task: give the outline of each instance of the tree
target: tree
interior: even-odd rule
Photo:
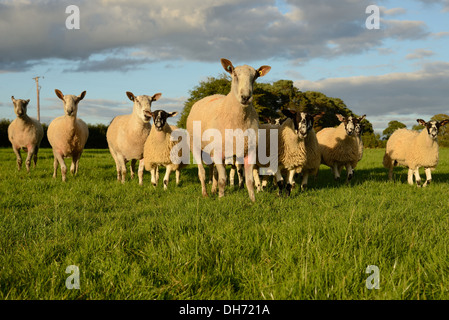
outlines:
[[[253,102],[254,106],[262,123],[267,118],[275,118],[284,117],[281,111],[284,109],[291,109],[315,114],[324,112],[323,116],[314,125],[316,132],[325,127],[333,127],[340,124],[336,116],[337,113],[347,116],[356,116],[345,104],[341,99],[328,97],[322,93],[313,91],[302,92],[294,86],[293,80],[280,80],[273,83],[254,83]],[[177,124],[178,127],[185,128],[187,118],[194,103],[207,96],[214,94],[221,94],[225,95],[229,93],[231,84],[231,78],[224,73],[218,78],[211,77],[203,81],[190,92],[190,96],[186,102],[180,118]],[[365,133],[374,133],[373,128],[371,123],[365,119],[362,123]]]
[[[388,122],[388,127],[382,132],[384,137],[383,138],[384,140],[388,140],[395,130],[403,128],[407,128],[405,124],[395,120]]]

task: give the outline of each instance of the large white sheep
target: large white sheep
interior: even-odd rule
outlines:
[[[52,147],[54,158],[54,170],[53,177],[56,179],[58,164],[61,166],[62,181],[66,181],[66,176],[67,168],[63,159],[67,157],[72,157],[72,161],[70,171],[74,176],[78,171],[79,161],[83,151],[89,135],[88,127],[85,122],[77,117],[78,105],[81,100],[85,97],[87,91],[83,91],[80,96],[72,95],[64,95],[60,90],[56,89],[55,93],[63,102],[65,115],[57,118],[52,121],[48,128],[47,135],[49,142]]]
[[[346,182],[348,182],[353,178],[354,170],[361,159],[363,154],[363,145],[361,142],[361,135],[356,133],[356,128],[361,121],[365,118],[365,114],[359,118],[350,116],[346,118],[337,113],[337,117],[341,123],[337,128],[325,128],[317,133],[317,137],[320,149],[321,157],[321,163],[330,167],[336,180],[340,178],[341,171],[343,167],[346,167],[347,173],[347,177]]]
[[[175,170],[176,176],[176,185],[179,185],[180,174],[180,170],[188,164],[182,162],[178,163],[173,163],[172,151],[174,146],[180,142],[171,137],[173,132],[178,129],[176,126],[171,126],[166,122],[168,117],[172,117],[177,115],[177,112],[172,112],[168,113],[162,110],[156,110],[150,114],[152,114],[154,125],[144,145],[144,156],[143,158],[145,169],[151,172],[151,181],[154,187],[157,187],[158,177],[158,166],[166,166],[166,172],[164,178],[164,190],[166,190],[168,186],[170,173]]]
[[[259,126],[258,115],[252,103],[253,99],[253,86],[256,79],[267,74],[272,67],[267,66],[263,66],[256,70],[248,65],[235,67],[228,59],[221,59],[222,66],[232,77],[231,89],[228,95],[213,95],[202,99],[194,104],[187,119],[187,130],[190,135],[191,141],[190,145],[198,167],[198,173],[202,188],[202,192],[203,196],[208,196],[206,189],[205,172],[203,165],[203,157],[202,153],[211,156],[212,160],[221,159],[221,161],[215,161],[218,174],[218,181],[219,197],[224,196],[224,191],[226,184],[225,153],[226,135],[225,130],[240,130],[244,133],[250,133],[252,130],[256,138],[257,145],[257,131]],[[248,146],[248,138],[245,140],[243,154],[236,154],[236,140],[238,139],[233,138],[233,156],[241,157],[245,157],[245,183],[251,200],[255,201],[253,176],[252,171],[254,165],[253,160],[248,161],[248,149],[254,150],[256,146]],[[209,129],[213,129],[221,134],[221,150],[215,150],[208,152],[204,150],[209,142],[203,139],[203,133]],[[194,137],[194,127],[194,122],[201,125],[200,131],[195,133],[201,137]],[[214,183],[212,187],[212,193],[214,190]],[[232,155],[226,154],[227,157]]]
[[[426,175],[426,181],[423,186],[427,186],[431,181],[431,170],[435,169],[438,163],[439,157],[439,149],[437,137],[438,133],[440,127],[448,123],[449,119],[445,119],[441,121],[432,121],[426,122],[420,118],[416,121],[425,127],[420,133],[414,130],[400,129],[396,130],[387,141],[386,150],[383,160],[383,165],[389,170],[388,179],[392,180],[393,170],[394,166],[401,165],[409,168],[408,173],[408,183],[413,186],[413,174],[419,187],[421,184],[421,179],[419,173],[419,168],[424,166]]]
[[[151,127],[150,121],[151,117],[151,108],[152,102],[156,101],[161,97],[162,93],[157,93],[152,96],[142,95],[136,96],[131,92],[126,92],[129,99],[134,102],[132,114],[116,116],[111,122],[108,128],[106,136],[110,152],[116,164],[117,180],[125,184],[126,174],[126,163],[131,160],[131,179],[134,175],[134,163],[139,159],[139,165],[138,174],[139,184],[143,185],[143,176],[144,164],[143,159],[144,145],[150,133]]]
[[[36,166],[39,147],[44,134],[43,128],[41,124],[38,120],[32,118],[27,115],[27,107],[30,100],[15,99],[13,95],[11,98],[14,106],[14,111],[17,117],[11,123],[8,127],[8,138],[12,145],[13,150],[16,156],[18,169],[20,172],[22,165],[22,159],[20,153],[21,149],[27,150],[26,167],[28,173],[30,170],[31,159],[33,158],[34,163],[34,167]]]

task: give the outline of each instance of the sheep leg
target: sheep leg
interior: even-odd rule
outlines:
[[[76,175],[78,171],[79,160],[81,155],[79,154],[74,154],[72,157],[72,161],[70,171],[73,174],[71,175]]]
[[[137,161],[137,159],[132,159],[130,163],[130,175],[131,179],[133,179],[135,174],[135,165]],[[139,161],[139,171],[140,169],[140,165],[141,165]],[[139,179],[139,183],[140,185],[140,181]]]
[[[180,171],[178,168],[175,172],[176,181],[176,185],[178,186],[180,181]]]
[[[110,147],[109,148],[110,152],[115,162],[116,166],[117,176],[117,180],[120,181],[121,179],[121,174],[120,165],[118,161],[117,156],[114,150]]]
[[[144,165],[144,160],[143,158],[139,160],[138,174],[139,184],[139,185],[143,185],[143,178],[145,163]],[[136,161],[135,159],[131,161],[132,164],[132,161],[136,162],[137,160]]]
[[[340,174],[338,164],[335,163],[333,166],[332,170],[334,175],[334,179],[337,180],[341,179],[340,178]]]
[[[254,181],[253,175],[252,173],[255,166],[252,164],[248,163],[248,160],[245,156],[244,173],[245,177],[245,181],[249,196],[252,202],[255,202]]]
[[[288,177],[286,189],[287,196],[290,196],[292,188],[292,185],[294,180],[295,170],[289,170],[288,175]]]
[[[261,184],[258,170],[259,169],[255,168],[253,170],[253,177],[255,185],[257,192],[258,192],[262,191],[261,186]]]
[[[26,162],[26,167],[28,174],[30,171],[31,161],[35,151],[33,146],[28,146],[27,149],[27,154]]]
[[[213,180],[214,168],[213,166],[209,166],[209,182],[207,183],[212,184]]]
[[[205,174],[205,170],[200,158],[199,162],[198,160],[197,162],[198,166],[198,176],[201,184],[202,190],[202,196],[204,197],[208,197],[205,180],[206,179]]]
[[[56,177],[56,171],[58,162],[61,168],[62,181],[65,182],[66,180],[67,167],[64,161],[64,159],[62,155],[57,152],[54,152],[55,161],[54,166],[55,169],[53,177]]]
[[[243,181],[244,171],[243,167],[240,163],[238,166],[237,164],[237,172],[239,183],[239,188],[242,188],[243,187],[244,179]]]
[[[301,184],[301,190],[304,191],[307,185],[308,181],[308,174],[309,173],[305,172],[304,171],[303,176]]]
[[[431,170],[430,168],[426,168],[425,170],[426,176],[426,181],[423,185],[423,187],[425,187],[429,184],[430,184],[432,179],[431,174]]]
[[[56,178],[57,176],[57,171],[59,163],[56,156],[55,152],[53,152],[54,156],[54,164],[53,162],[54,169],[53,178]]]
[[[421,178],[419,172],[419,168],[418,168],[414,170],[415,179],[418,187],[421,187]]]
[[[235,174],[236,169],[235,165],[233,165],[231,166],[230,175],[230,186],[234,186]]]
[[[218,172],[218,189],[219,197],[223,197],[224,195],[226,184],[227,179],[226,178],[226,169],[224,164],[216,164],[215,166]]]
[[[217,189],[218,183],[218,172],[215,166],[213,164],[209,166],[209,171],[212,172],[211,179],[212,177],[212,182],[211,193],[214,194],[215,194]]]
[[[346,181],[347,183],[350,182],[353,177],[354,173],[353,169],[351,164],[347,164],[346,166],[347,174],[347,179]]]
[[[17,162],[18,171],[20,171],[22,166],[22,160],[20,150],[20,148],[14,147],[13,146],[13,150],[16,156]]]
[[[276,170],[278,171],[275,174],[275,178],[277,182],[278,188],[278,196],[281,196],[283,192],[284,187],[284,183],[283,178],[280,172],[280,170]]]
[[[392,166],[390,166],[388,176],[388,180],[391,181],[393,176],[393,171],[394,167]]]
[[[38,155],[39,146],[36,146],[34,150],[33,159],[34,164],[34,168],[36,168],[37,163]]]
[[[413,170],[409,168],[408,173],[408,180],[407,178],[408,184],[413,185]]]
[[[124,184],[126,179],[126,175],[127,171],[126,166],[126,162],[125,158],[121,155],[118,154],[117,157],[118,167],[120,171],[121,179],[121,183]]]
[[[167,190],[169,181],[169,177],[172,170],[172,166],[170,165],[169,164],[166,168],[165,176],[164,177],[163,182],[164,186],[164,190]]]
[[[158,181],[158,176],[157,171],[158,173],[158,168],[155,164],[154,166],[152,166],[150,170],[151,176],[151,182],[154,188],[155,186],[156,188]]]

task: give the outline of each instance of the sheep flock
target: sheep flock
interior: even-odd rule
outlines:
[[[354,178],[354,170],[363,156],[362,127],[366,115],[359,117],[352,115],[335,115],[341,124],[334,128],[324,128],[315,133],[314,124],[324,113],[310,114],[302,110],[282,109],[285,120],[264,118],[262,123],[253,103],[253,91],[255,81],[269,72],[272,67],[264,65],[256,69],[247,65],[235,66],[227,59],[221,59],[222,68],[231,75],[231,89],[227,95],[214,95],[203,98],[192,106],[186,122],[186,130],[169,125],[166,120],[178,113],[161,110],[152,111],[152,104],[161,99],[161,93],[137,96],[128,91],[126,95],[133,103],[132,113],[125,115],[119,115],[112,119],[106,134],[110,153],[116,164],[117,180],[124,184],[126,180],[126,163],[130,161],[130,174],[134,177],[135,163],[139,162],[138,172],[139,184],[143,184],[144,169],[151,173],[151,185],[156,189],[159,178],[159,167],[166,167],[163,186],[167,190],[170,173],[176,171],[176,186],[180,181],[180,171],[189,164],[191,153],[196,164],[203,197],[208,197],[205,165],[209,166],[209,175],[212,182],[211,193],[223,198],[228,180],[226,166],[232,166],[230,180],[233,186],[235,168],[239,175],[239,187],[245,184],[250,200],[255,202],[255,192],[262,192],[271,175],[279,193],[289,196],[295,186],[294,175],[301,175],[300,192],[306,188],[309,175],[316,176],[321,165],[329,166],[335,179],[339,181],[342,169],[346,167],[346,184]],[[427,122],[418,118],[418,123],[425,127],[421,132],[404,129],[395,130],[387,142],[383,163],[388,172],[388,180],[392,179],[394,166],[408,167],[408,183],[413,185],[413,177],[418,186],[426,187],[432,180],[431,172],[438,164],[439,147],[437,137],[440,127],[448,123],[449,119]],[[78,106],[87,94],[85,90],[79,95],[65,95],[56,88],[55,95],[63,101],[64,114],[50,122],[47,135],[54,157],[53,177],[56,178],[58,166],[61,167],[62,180],[66,181],[67,168],[64,161],[67,156],[73,158],[70,170],[73,176],[78,172],[79,164],[89,133],[86,123],[78,117]],[[17,118],[8,126],[8,136],[17,160],[18,171],[22,167],[21,149],[27,150],[26,167],[29,174],[32,159],[36,167],[39,147],[44,135],[41,123],[27,115],[28,100],[16,99],[11,96]],[[426,179],[423,185],[418,171],[421,166],[425,169]]]

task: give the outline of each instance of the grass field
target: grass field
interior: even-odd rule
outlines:
[[[395,169],[395,182],[388,183],[386,171],[381,165],[384,150],[367,150],[358,166],[351,186],[333,181],[329,169],[323,166],[317,179],[309,179],[309,189],[301,194],[296,187],[290,198],[277,197],[275,190],[257,194],[255,203],[250,202],[246,189],[227,189],[225,198],[202,198],[196,167],[192,165],[181,173],[181,186],[176,188],[173,176],[165,193],[161,183],[155,191],[150,184],[149,172],[145,172],[143,188],[135,178],[122,185],[116,181],[115,163],[107,150],[86,150],[81,159],[79,176],[73,178],[70,174],[66,183],[52,177],[53,157],[50,149],[40,150],[38,165],[30,174],[16,169],[15,158],[11,149],[0,149],[0,299],[279,299],[449,299],[449,277],[449,149],[440,149],[440,164],[433,173],[433,183],[427,188],[410,187],[406,182],[407,169]],[[78,265],[80,273],[80,290],[66,289],[66,268],[71,265]],[[379,267],[380,288],[369,290],[366,286],[368,264]]]

